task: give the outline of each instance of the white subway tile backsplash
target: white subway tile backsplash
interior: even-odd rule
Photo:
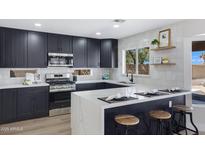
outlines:
[[[69,68],[52,67],[48,68],[34,68],[37,69],[37,74],[38,72],[41,76],[42,81],[45,81],[45,74],[48,73],[71,73],[73,72],[73,68]],[[10,78],[10,70],[12,69],[7,69],[1,68],[0,71],[0,84],[6,83],[10,84],[21,83],[23,82],[24,78]],[[98,80],[102,79],[102,74],[105,72],[110,71],[109,69],[99,68],[91,68],[91,70],[92,74],[88,76],[82,76],[78,77],[78,80]],[[16,69],[11,68],[14,70]]]

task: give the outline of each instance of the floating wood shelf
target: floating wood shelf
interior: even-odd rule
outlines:
[[[176,63],[165,63],[163,64],[149,64],[152,65],[176,65]]]
[[[150,50],[156,51],[167,50],[172,49],[177,47],[174,46],[171,46],[167,47],[161,47],[153,49]]]

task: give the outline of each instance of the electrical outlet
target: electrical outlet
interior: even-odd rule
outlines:
[[[173,107],[172,106],[172,101],[169,101],[169,108]]]

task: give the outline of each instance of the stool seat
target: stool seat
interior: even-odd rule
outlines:
[[[121,114],[123,115],[116,115],[115,117],[115,121],[119,124],[127,126],[132,126],[136,125],[140,122],[139,118],[133,115],[125,114]]]
[[[161,110],[156,110],[154,111],[150,111],[149,114],[151,117],[156,119],[163,120],[170,119],[171,118],[171,114],[169,112]]]
[[[194,107],[189,107],[185,105],[174,105],[173,108],[179,111],[188,112],[192,112],[193,108]]]

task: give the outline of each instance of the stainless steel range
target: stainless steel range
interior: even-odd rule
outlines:
[[[70,113],[71,97],[71,92],[75,91],[76,89],[76,87],[75,82],[71,81],[70,74],[66,73],[62,74],[46,74],[46,82],[50,85],[49,96],[49,115],[52,116]]]

